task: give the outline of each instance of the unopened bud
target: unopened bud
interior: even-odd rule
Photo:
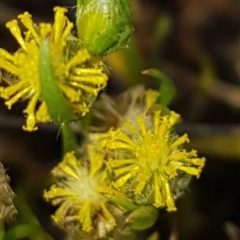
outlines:
[[[78,0],[77,13],[77,26],[78,34],[81,44],[91,53],[95,55],[105,55],[117,50],[125,44],[129,38],[132,29],[131,24],[131,10],[130,3],[126,0]]]

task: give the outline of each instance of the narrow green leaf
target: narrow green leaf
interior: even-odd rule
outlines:
[[[40,77],[39,75],[40,80],[42,96],[42,100],[46,102],[49,114],[51,118],[55,123],[60,124],[65,123],[73,119],[74,115],[69,106],[65,98],[64,97],[62,92],[58,86],[56,78],[54,74],[54,70],[52,65],[50,47],[50,43],[48,39],[43,39],[40,44],[40,54],[39,67]]]
[[[170,104],[174,97],[176,93],[176,90],[174,85],[172,81],[163,73],[157,69],[148,69],[144,71],[141,73],[148,75],[157,79],[160,80],[159,96],[158,101],[159,104],[167,107]]]

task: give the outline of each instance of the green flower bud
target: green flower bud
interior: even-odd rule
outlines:
[[[131,22],[131,9],[130,4],[128,0],[78,0],[77,11],[77,28],[80,41],[83,46],[91,53],[95,55],[105,55],[117,50],[125,44],[129,37],[132,29]]]

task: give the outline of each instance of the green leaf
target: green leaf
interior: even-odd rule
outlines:
[[[42,100],[46,102],[49,114],[51,118],[55,123],[60,124],[65,123],[71,120],[75,117],[62,93],[62,92],[58,86],[56,77],[55,77],[51,59],[50,48],[50,43],[48,39],[43,39],[40,44],[40,57],[39,64],[40,80],[42,95],[41,94]]]
[[[159,104],[167,107],[170,104],[174,97],[176,93],[176,90],[174,85],[172,81],[163,73],[157,69],[148,69],[144,71],[141,73],[148,75],[157,79],[160,80],[160,86],[159,90],[160,96],[159,94],[158,102]]]
[[[158,217],[158,210],[155,208],[151,206],[141,206],[132,212],[127,216],[126,223],[127,221],[130,225],[130,228],[134,230],[143,230],[148,228],[152,226],[156,221]]]
[[[52,120],[57,124],[61,126],[62,139],[63,147],[63,153],[74,150],[76,149],[77,143],[76,135],[69,126],[69,121],[73,120],[75,117],[61,91],[57,83],[57,80],[54,74],[54,70],[52,65],[50,51],[50,44],[48,39],[44,39],[40,44],[40,58],[39,65],[40,75],[40,79],[42,95],[42,100],[46,102],[49,114]]]

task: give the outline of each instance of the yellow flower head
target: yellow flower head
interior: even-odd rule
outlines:
[[[201,170],[204,165],[205,158],[198,158],[195,150],[188,151],[184,149],[182,145],[189,141],[186,134],[179,136],[173,131],[173,127],[179,119],[179,115],[174,112],[170,112],[170,114],[162,116],[160,111],[154,111],[151,119],[141,115],[136,118],[136,122],[127,122],[124,127],[116,130],[109,130],[107,137],[100,140],[101,146],[106,148],[107,163],[114,175],[114,186],[118,189],[126,192],[127,195],[133,197],[137,203],[152,204],[156,207],[167,207],[168,212],[176,210],[174,199],[174,194],[177,190],[172,188],[177,185],[176,181],[181,180],[181,177],[192,175],[199,177]]]
[[[152,106],[156,104],[157,98],[159,94],[158,92],[150,89],[146,90],[143,85],[138,85],[138,86],[131,88],[114,98],[109,97],[109,96],[103,93],[93,106],[92,111],[92,123],[90,127],[90,132],[106,132],[112,127],[116,128],[123,126],[124,122],[135,118],[139,115],[145,115]]]
[[[110,211],[111,206],[105,195],[107,194],[111,194],[111,188],[106,185],[108,184],[106,176],[100,170],[102,167],[103,161],[101,157],[95,153],[94,149],[90,148],[89,151],[90,164],[89,165],[82,160],[77,159],[73,152],[70,152],[66,154],[63,160],[57,167],[53,169],[53,174],[56,179],[56,184],[51,187],[50,190],[44,192],[44,196],[47,201],[51,201],[53,205],[58,205],[58,208],[53,216],[53,220],[58,224],[65,227],[74,227],[79,226],[79,230],[90,234],[94,233],[102,235],[106,235],[108,231],[111,231],[115,225],[115,220]],[[101,229],[100,233],[96,232]]]
[[[6,72],[6,76],[11,75],[11,79],[6,82],[8,86],[0,87],[0,96],[6,100],[6,104],[10,110],[13,104],[22,99],[28,99],[29,101],[24,113],[27,115],[26,126],[22,127],[26,130],[32,131],[37,129],[36,122],[45,122],[50,120],[48,109],[46,102],[41,101],[41,89],[39,68],[40,50],[40,46],[43,41],[48,39],[50,46],[50,54],[55,77],[58,85],[73,112],[84,115],[88,111],[90,106],[95,99],[99,91],[106,86],[107,79],[107,75],[103,73],[103,65],[100,60],[92,58],[86,50],[79,48],[79,43],[71,34],[73,25],[65,15],[67,9],[60,7],[54,7],[55,15],[53,24],[46,23],[34,24],[30,15],[27,11],[17,17],[26,30],[22,31],[19,26],[18,20],[9,21],[6,25],[21,47],[16,52],[12,54],[3,49],[0,49],[0,68]],[[40,99],[40,104],[37,103]]]

